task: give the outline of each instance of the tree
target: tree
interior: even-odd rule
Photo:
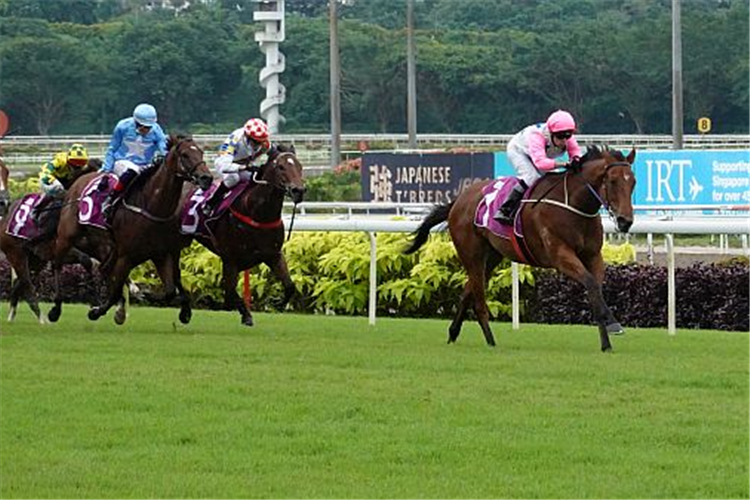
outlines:
[[[18,38],[4,44],[0,50],[0,57],[2,61],[3,77],[0,83],[0,95],[2,95],[2,105],[10,111],[16,123],[23,131],[45,135],[71,111],[71,104],[79,93],[85,94],[87,85],[92,75],[92,67],[80,42],[58,38]]]

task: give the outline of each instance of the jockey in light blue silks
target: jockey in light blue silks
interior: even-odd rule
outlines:
[[[109,146],[106,152],[101,172],[113,173],[119,178],[113,190],[103,203],[102,209],[106,218],[111,216],[112,209],[126,188],[134,178],[144,170],[153,166],[157,166],[162,162],[167,151],[167,139],[164,132],[157,122],[157,114],[155,108],[149,104],[143,104],[136,106],[132,116],[119,121],[114,129]],[[106,180],[100,185],[102,189],[106,188]]]

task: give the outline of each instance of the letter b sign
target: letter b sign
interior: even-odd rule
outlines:
[[[706,133],[710,132],[711,128],[711,119],[707,117],[702,117],[697,120],[697,128],[700,133]]]

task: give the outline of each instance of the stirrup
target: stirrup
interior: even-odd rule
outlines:
[[[500,223],[507,225],[512,225],[514,221],[515,216],[515,212],[511,212],[509,215],[505,213],[500,210],[498,210],[493,217],[494,220]]]

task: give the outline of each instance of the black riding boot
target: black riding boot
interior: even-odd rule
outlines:
[[[226,194],[229,190],[222,181],[218,186],[214,193],[209,199],[205,200],[202,209],[202,213],[206,216],[210,216],[219,205],[223,199]]]
[[[526,190],[527,186],[524,181],[519,180],[519,183],[515,186],[502,205],[495,214],[493,218],[499,222],[508,225],[512,225],[514,220],[515,213]]]
[[[126,170],[119,179],[112,192],[109,192],[107,196],[102,203],[102,213],[106,221],[111,221],[115,206],[125,191],[127,187],[138,174],[135,170]]]
[[[35,224],[39,225],[43,213],[50,202],[52,198],[49,194],[42,194],[40,199],[36,206],[31,213],[31,217]]]

